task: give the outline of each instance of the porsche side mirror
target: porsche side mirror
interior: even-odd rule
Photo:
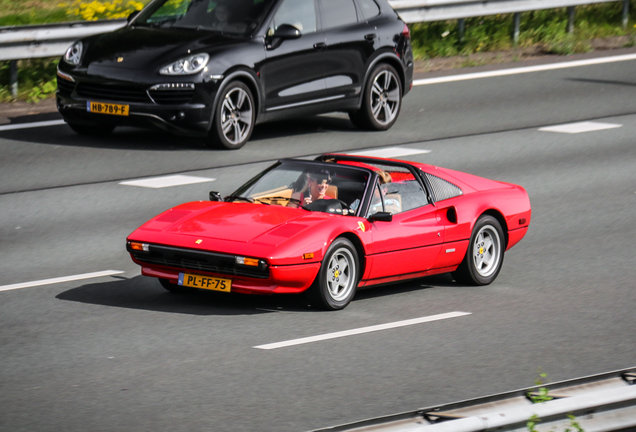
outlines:
[[[294,26],[289,24],[283,24],[278,27],[274,33],[273,37],[281,39],[296,39],[301,38],[302,34],[300,30]]]
[[[223,200],[220,193],[216,191],[210,191],[209,193],[209,197],[210,201],[218,202],[223,201]]]
[[[127,18],[127,22],[130,23],[140,12],[141,11],[137,10],[135,11],[134,11],[130,14],[129,14]]]
[[[389,212],[377,212],[369,217],[368,220],[371,222],[379,221],[380,222],[391,222],[392,220],[392,214]]]

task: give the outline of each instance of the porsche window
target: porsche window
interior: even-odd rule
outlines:
[[[355,5],[352,0],[320,0],[321,6],[321,11],[322,29],[328,29],[354,23],[357,23],[357,15]]]
[[[338,214],[353,215],[358,213],[358,209],[363,198],[369,176],[368,172],[347,167],[324,164],[293,162],[285,162],[274,166],[269,170],[251,180],[232,194],[226,200],[238,202],[251,202],[257,204],[276,205]]]
[[[294,26],[304,34],[316,31],[316,14],[314,0],[284,0],[276,13],[270,30],[275,31],[281,24],[288,24]]]
[[[380,8],[374,0],[358,0],[362,13],[363,17],[367,20],[374,18],[380,14]]]
[[[152,4],[149,8],[145,9],[135,22],[134,26],[149,26],[166,28],[170,27],[179,28],[211,30],[235,34],[246,34],[255,29],[274,0],[164,0]]]

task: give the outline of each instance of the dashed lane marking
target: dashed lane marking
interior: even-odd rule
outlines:
[[[430,153],[430,150],[415,149],[403,147],[390,147],[381,149],[356,152],[346,152],[350,155],[361,156],[365,156],[387,158],[393,158],[402,157],[410,155]]]
[[[540,128],[539,131],[562,133],[574,134],[595,131],[618,128],[623,126],[620,124],[616,124],[596,122],[578,122],[566,124]]]
[[[169,176],[150,178],[137,180],[127,181],[119,183],[121,185],[151,188],[161,188],[209,182],[215,181],[217,179],[182,175],[173,175]]]
[[[280,342],[256,346],[252,348],[265,350],[269,350],[310,343],[332,339],[345,337],[384,330],[419,324],[434,321],[470,315],[472,313],[464,312],[452,312],[390,323],[378,325],[325,334]]]
[[[105,271],[88,273],[70,276],[47,279],[37,281],[29,282],[0,286],[0,291],[6,291],[19,289],[40,286],[61,283],[80,280],[109,276],[125,273],[124,271],[110,270]]]
[[[414,86],[435,84],[458,81],[493,77],[543,71],[560,69],[584,66],[608,63],[633,60],[636,60],[636,54],[627,54],[629,55],[613,56],[566,62],[507,69],[484,72],[446,76],[441,77],[415,80],[413,82]]]
[[[40,127],[55,126],[62,125],[66,124],[64,120],[54,120],[52,121],[32,122],[28,123],[16,124],[12,124],[0,126],[0,131],[16,130],[23,129],[28,129]]]

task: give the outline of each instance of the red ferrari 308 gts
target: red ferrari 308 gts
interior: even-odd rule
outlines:
[[[158,215],[132,233],[127,240],[127,249],[135,262],[141,266],[143,275],[158,278],[163,286],[171,292],[199,289],[252,294],[307,293],[314,305],[329,310],[342,309],[349,304],[358,288],[450,272],[461,284],[484,285],[493,282],[501,269],[505,252],[520,241],[527,232],[531,216],[531,207],[527,193],[522,187],[434,166],[406,161],[326,153],[312,161],[289,159],[280,160],[225,198],[212,191],[209,200],[186,203]]]

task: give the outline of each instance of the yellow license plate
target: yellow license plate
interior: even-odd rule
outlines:
[[[212,290],[216,291],[229,292],[231,291],[231,279],[225,279],[212,277],[196,275],[180,273],[179,276],[178,285],[189,287]]]
[[[125,116],[129,115],[129,105],[115,104],[95,102],[87,102],[87,110],[93,113],[114,115]]]

